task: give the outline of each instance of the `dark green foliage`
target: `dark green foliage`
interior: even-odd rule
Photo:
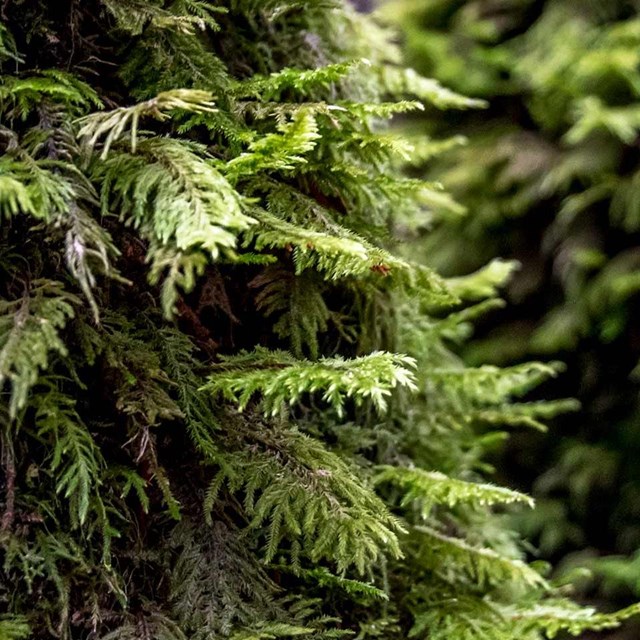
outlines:
[[[457,90],[489,102],[486,111],[451,115],[430,110],[425,118],[410,120],[416,131],[427,129],[437,146],[454,148],[428,167],[416,161],[416,175],[437,175],[469,213],[456,218],[442,208],[437,229],[423,243],[431,264],[453,276],[475,269],[497,256],[519,260],[522,265],[509,286],[510,310],[498,316],[466,353],[468,363],[490,360],[501,365],[552,354],[570,364],[561,392],[577,396],[584,408],[578,418],[562,422],[558,437],[544,444],[526,439],[510,455],[526,468],[511,468],[526,485],[538,477],[534,491],[541,500],[539,514],[525,519],[526,532],[539,541],[545,554],[563,553],[587,545],[602,553],[633,553],[640,545],[637,504],[640,493],[637,457],[640,444],[637,369],[640,354],[634,320],[638,310],[639,209],[638,152],[640,77],[639,70],[640,16],[637,3],[619,0],[577,3],[570,0],[523,1],[483,0],[418,2],[390,2],[386,13],[401,22],[411,64]],[[602,565],[610,581],[615,563]],[[622,583],[631,585],[629,571],[621,572]],[[461,132],[469,138],[466,144],[457,146]]]
[[[383,29],[338,0],[231,0],[227,2],[104,0],[52,3],[28,0],[3,3],[1,36],[0,172],[0,361],[2,448],[0,628],[1,638],[206,639],[266,640],[296,636],[319,638],[471,638],[481,628],[489,638],[537,639],[557,631],[616,626],[636,609],[602,615],[575,606],[522,559],[519,543],[492,507],[530,499],[482,481],[490,467],[481,458],[502,437],[501,425],[534,425],[568,407],[520,398],[558,370],[556,366],[533,363],[507,369],[465,368],[446,346],[467,336],[469,323],[494,303],[471,303],[493,295],[506,270],[499,262],[467,278],[447,281],[427,267],[394,254],[396,226],[425,218],[446,198],[438,185],[403,176],[396,169],[411,145],[385,131],[383,119],[419,107],[418,98],[442,108],[476,104],[396,64],[399,56]]]

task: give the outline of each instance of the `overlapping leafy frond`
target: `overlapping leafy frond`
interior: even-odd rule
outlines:
[[[72,520],[77,527],[86,521],[92,497],[97,495],[105,463],[101,453],[80,417],[76,412],[73,400],[58,393],[52,388],[34,397],[34,420],[38,437],[44,441],[52,444],[50,471],[57,477],[56,492],[68,500]]]
[[[315,362],[297,360],[285,352],[271,352],[257,348],[255,352],[225,358],[217,367],[220,371],[210,374],[204,390],[223,397],[230,402],[237,403],[240,410],[244,410],[255,395],[261,396],[261,409],[265,415],[277,416],[285,405],[297,405],[305,394],[321,393],[323,401],[330,405],[340,416],[344,414],[344,403],[347,398],[353,399],[358,406],[365,401],[370,402],[381,412],[385,410],[393,389],[400,386],[416,389],[412,370],[416,365],[411,357],[377,351],[355,359],[333,358],[322,358]]]
[[[492,428],[538,420],[561,406],[511,402],[557,372],[553,365],[465,369],[446,344],[468,336],[470,323],[495,302],[467,304],[493,295],[511,266],[499,262],[464,281],[448,281],[415,259],[397,254],[398,227],[422,233],[444,207],[454,216],[461,213],[438,183],[405,176],[398,169],[422,144],[388,132],[383,120],[429,105],[466,108],[480,105],[398,65],[399,53],[386,29],[340,0],[94,1],[70,4],[64,15],[42,0],[3,4],[0,34],[0,385],[0,542],[2,556],[0,635],[16,640],[58,638],[271,640],[296,636],[333,640],[348,636],[381,640],[464,628],[471,618],[460,603],[534,611],[549,598],[543,579],[525,561],[511,533],[500,526],[491,507],[529,500],[520,494],[488,484],[482,454],[503,436]],[[497,589],[513,583],[518,588],[490,602]],[[453,594],[435,605],[428,593]]]
[[[90,151],[94,150],[99,141],[102,149],[100,159],[106,159],[112,144],[128,132],[130,136],[131,151],[135,153],[137,146],[137,139],[140,118],[151,117],[161,121],[170,117],[167,113],[172,111],[203,112],[208,113],[215,112],[213,97],[209,92],[194,90],[177,89],[172,91],[162,92],[154,98],[135,105],[131,107],[121,107],[111,111],[95,113],[80,120],[81,127],[78,132],[78,136]]]
[[[540,574],[522,561],[510,559],[501,556],[492,549],[475,547],[460,539],[447,536],[427,527],[417,527],[416,532],[421,545],[418,551],[418,560],[426,567],[441,575],[449,581],[455,581],[455,574],[461,572],[475,584],[481,587],[509,582],[522,583],[530,587],[545,587],[546,583]],[[442,557],[448,557],[448,564],[444,567],[438,559]]]
[[[67,355],[68,350],[59,333],[74,315],[74,306],[80,302],[77,298],[63,289],[61,283],[43,280],[34,282],[30,288],[26,288],[23,295],[14,300],[1,300],[0,306],[0,381],[4,389],[9,389],[8,411],[11,417],[15,418],[18,412],[25,407],[32,387],[37,383],[41,373],[49,368],[52,354]]]
[[[534,503],[532,498],[524,494],[502,487],[489,484],[474,483],[452,478],[440,472],[426,471],[421,469],[401,468],[386,465],[376,476],[376,484],[389,483],[396,486],[402,491],[401,506],[417,505],[425,519],[434,505],[442,505],[453,507],[459,504],[477,505],[481,506],[520,503],[533,507]]]
[[[298,275],[307,270],[314,270],[323,273],[327,279],[334,280],[349,277],[384,279],[388,277],[417,294],[424,300],[433,305],[452,304],[456,299],[443,280],[433,271],[424,265],[414,264],[400,258],[358,236],[349,230],[327,221],[327,226],[332,234],[318,225],[317,231],[312,225],[303,228],[263,211],[257,211],[253,214],[260,224],[248,233],[249,242],[255,236],[252,244],[259,250],[279,248],[289,250]]]
[[[514,621],[519,632],[543,631],[550,638],[554,638],[564,632],[576,637],[588,630],[600,631],[617,627],[624,621],[638,613],[638,605],[633,605],[612,614],[597,613],[593,608],[580,608],[570,605],[565,602],[555,605],[551,602],[547,604],[538,606],[526,612],[517,609],[504,611],[507,620]]]
[[[386,506],[341,459],[314,439],[293,430],[272,429],[260,434],[246,435],[242,442],[246,450],[229,451],[226,457],[218,456],[220,467],[207,492],[205,507],[211,510],[224,486],[233,493],[242,492],[244,510],[251,518],[249,529],[263,530],[265,538],[265,561],[272,561],[285,545],[294,568],[299,567],[303,557],[316,564],[326,558],[341,573],[354,566],[359,573],[371,572],[383,552],[395,558],[402,554],[397,534],[403,530],[400,523],[388,510]]]

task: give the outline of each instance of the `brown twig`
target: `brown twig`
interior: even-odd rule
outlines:
[[[4,532],[8,531],[12,528],[15,516],[15,486],[16,474],[14,453],[12,444],[5,434],[2,435],[2,465],[5,477],[5,510],[0,525],[0,531]]]

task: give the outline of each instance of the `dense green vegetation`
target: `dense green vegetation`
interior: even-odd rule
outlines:
[[[2,432],[0,638],[204,639],[269,640],[284,637],[381,639],[391,638],[529,640],[616,626],[638,607],[603,615],[567,600],[568,590],[523,561],[522,544],[501,515],[510,504],[531,505],[529,496],[489,483],[485,454],[504,439],[503,427],[537,427],[573,403],[527,401],[526,393],[558,372],[556,364],[465,367],[447,346],[466,337],[471,322],[498,303],[491,299],[506,273],[498,262],[466,278],[445,280],[432,269],[394,254],[397,237],[419,236],[425,221],[446,198],[435,184],[404,176],[398,169],[418,148],[383,125],[393,115],[423,108],[467,108],[476,104],[398,65],[399,53],[383,29],[337,0],[163,0],[10,1],[2,3],[0,105],[0,367]]]
[[[401,1],[389,4],[388,13],[402,26],[410,64],[462,92],[487,101],[486,109],[468,114],[443,114],[433,110],[414,122],[417,131],[426,131],[450,150],[436,162],[419,165],[415,175],[437,174],[467,212],[442,209],[437,230],[427,238],[423,248],[431,263],[451,275],[463,274],[498,256],[521,262],[507,293],[510,308],[486,325],[466,353],[467,362],[490,361],[503,366],[532,357],[558,357],[570,366],[558,392],[579,397],[583,412],[558,424],[553,438],[519,440],[505,461],[511,474],[528,487],[533,481],[540,506],[535,517],[526,517],[524,527],[546,555],[556,557],[587,546],[590,554],[630,554],[640,547],[639,505],[640,473],[637,463],[640,441],[637,371],[640,347],[636,326],[640,281],[640,184],[639,177],[640,15],[637,4],[623,0],[578,2],[568,0],[524,1],[437,0],[425,2]],[[606,562],[592,564],[606,578],[604,587],[622,586],[638,593],[639,575],[636,563]]]

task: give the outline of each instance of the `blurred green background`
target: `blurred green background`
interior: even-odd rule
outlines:
[[[410,132],[429,135],[433,143],[417,147],[412,169],[417,176],[439,179],[460,206],[443,199],[422,249],[429,261],[451,277],[471,272],[497,257],[520,262],[505,293],[508,305],[485,321],[463,354],[469,363],[513,364],[532,357],[563,360],[568,371],[543,394],[560,397],[573,396],[582,402],[582,410],[556,421],[550,433],[517,433],[496,463],[501,480],[534,493],[539,508],[518,523],[533,542],[532,554],[559,562],[566,571],[577,565],[590,567],[594,576],[583,580],[584,597],[619,603],[640,597],[640,406],[637,399],[640,379],[640,267],[640,2],[624,0],[391,0],[377,7],[383,18],[397,25],[411,66],[455,90],[487,101],[486,109],[457,112],[427,111],[401,124]]]

